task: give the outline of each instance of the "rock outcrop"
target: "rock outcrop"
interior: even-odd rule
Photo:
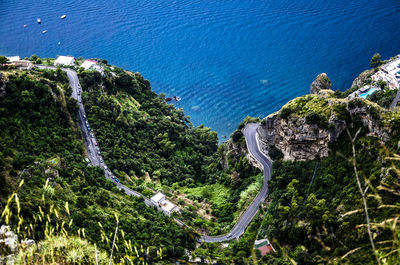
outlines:
[[[331,139],[331,134],[326,130],[320,128],[315,124],[307,124],[305,118],[300,118],[290,117],[287,119],[281,119],[278,112],[265,118],[258,128],[259,139],[261,144],[261,147],[265,153],[269,153],[272,147],[274,146],[283,153],[283,160],[305,160],[314,159],[318,157],[326,157],[329,152],[328,144]]]
[[[351,87],[356,87],[354,86],[361,87],[362,87],[368,78],[375,73],[375,70],[373,69],[369,69],[371,70],[366,70],[364,71],[357,77],[353,80]]]
[[[350,100],[334,98],[333,91],[320,90],[318,95],[308,95],[294,99],[287,104],[279,111],[263,119],[258,129],[259,138],[263,151],[268,154],[273,146],[282,152],[284,160],[310,160],[315,158],[328,156],[329,152],[329,143],[335,141],[351,123],[357,117],[369,131],[368,135],[376,137],[385,142],[391,139],[391,135],[400,134],[400,114],[391,112],[392,117],[388,119],[389,114],[384,109],[373,103],[357,98]]]
[[[310,87],[310,93],[312,94],[316,94],[319,92],[317,91],[331,89],[331,82],[329,78],[326,73],[320,73],[312,83]]]
[[[222,145],[224,149],[223,150],[224,155],[221,157],[220,164],[223,169],[228,168],[228,157],[231,156],[239,157],[241,156],[245,156],[246,158],[252,166],[259,168],[260,170],[264,170],[261,164],[249,153],[247,147],[239,142],[235,143],[232,139],[232,138]]]

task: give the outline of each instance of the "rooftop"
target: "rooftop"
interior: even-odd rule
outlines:
[[[164,209],[166,211],[170,212],[177,206],[171,202],[167,200],[165,200],[160,203],[160,204],[163,210]]]
[[[158,203],[162,200],[165,199],[165,195],[160,192],[158,192],[158,193],[154,195],[151,199],[153,201],[157,203]]]
[[[7,57],[8,61],[12,63],[12,62],[19,61],[20,60],[20,56],[10,56],[12,57]]]
[[[70,56],[60,56],[55,60],[54,64],[71,65],[75,62],[75,58]]]

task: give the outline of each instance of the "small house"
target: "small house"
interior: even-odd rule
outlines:
[[[160,192],[159,192],[156,194],[152,197],[151,196],[151,200],[153,203],[154,204],[158,206],[159,206],[160,202],[164,200],[165,200],[165,195]]]
[[[101,72],[102,70],[102,68],[96,61],[92,60],[86,60],[79,66],[85,69],[86,70],[95,70]]]
[[[13,63],[17,61],[20,61],[20,56],[12,56],[10,57],[6,57],[10,63]]]
[[[159,209],[160,209],[169,216],[170,216],[172,212],[179,211],[179,208],[173,203],[166,199],[165,195],[160,192],[159,192],[152,197],[151,198],[151,202]]]
[[[263,256],[270,253],[271,252],[275,252],[275,250],[271,244],[270,243],[268,239],[263,239],[259,240],[256,240],[254,245],[254,249],[258,249],[260,251],[261,255],[262,256]]]
[[[55,60],[54,65],[56,66],[60,65],[61,66],[73,66],[75,63],[75,58],[70,56],[60,56]]]

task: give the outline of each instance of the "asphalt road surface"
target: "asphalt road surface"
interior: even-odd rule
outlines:
[[[271,176],[272,162],[260,151],[257,139],[257,128],[259,124],[251,123],[247,124],[243,131],[246,141],[248,150],[253,157],[263,166],[264,170],[264,182],[262,187],[260,191],[256,197],[247,209],[239,218],[236,224],[228,234],[219,236],[203,236],[200,240],[204,242],[220,242],[227,241],[233,239],[238,238],[244,233],[246,228],[249,224],[257,212],[261,203],[264,202],[267,197],[269,192],[268,187],[268,182]]]

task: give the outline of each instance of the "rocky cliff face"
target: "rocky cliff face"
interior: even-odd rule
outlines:
[[[230,139],[225,143],[223,145],[223,151],[224,155],[222,156],[220,161],[221,167],[225,169],[228,168],[228,157],[231,156],[239,157],[241,156],[245,156],[251,165],[260,169],[261,170],[263,170],[262,166],[248,151],[247,147],[239,142],[235,142],[231,139]]]
[[[312,83],[310,87],[310,94],[315,94],[319,92],[317,91],[331,89],[331,82],[329,78],[326,73],[320,73]]]
[[[375,104],[358,98],[353,100],[339,99],[334,96],[333,91],[324,90],[320,90],[318,94],[308,95],[294,99],[287,104],[279,111],[265,118],[262,122],[258,129],[259,138],[263,151],[267,154],[273,146],[280,150],[283,154],[285,160],[308,160],[328,156],[329,152],[328,144],[336,140],[350,124],[351,120],[357,117],[369,131],[369,135],[376,137],[383,141],[388,141],[391,136],[400,132],[399,119],[399,113],[396,114],[396,118],[387,119],[389,113],[385,110]]]
[[[357,86],[358,87],[362,87],[364,83],[369,77],[375,73],[375,70],[373,69],[369,69],[371,70],[366,70],[364,71],[357,77],[353,80],[351,87]]]

